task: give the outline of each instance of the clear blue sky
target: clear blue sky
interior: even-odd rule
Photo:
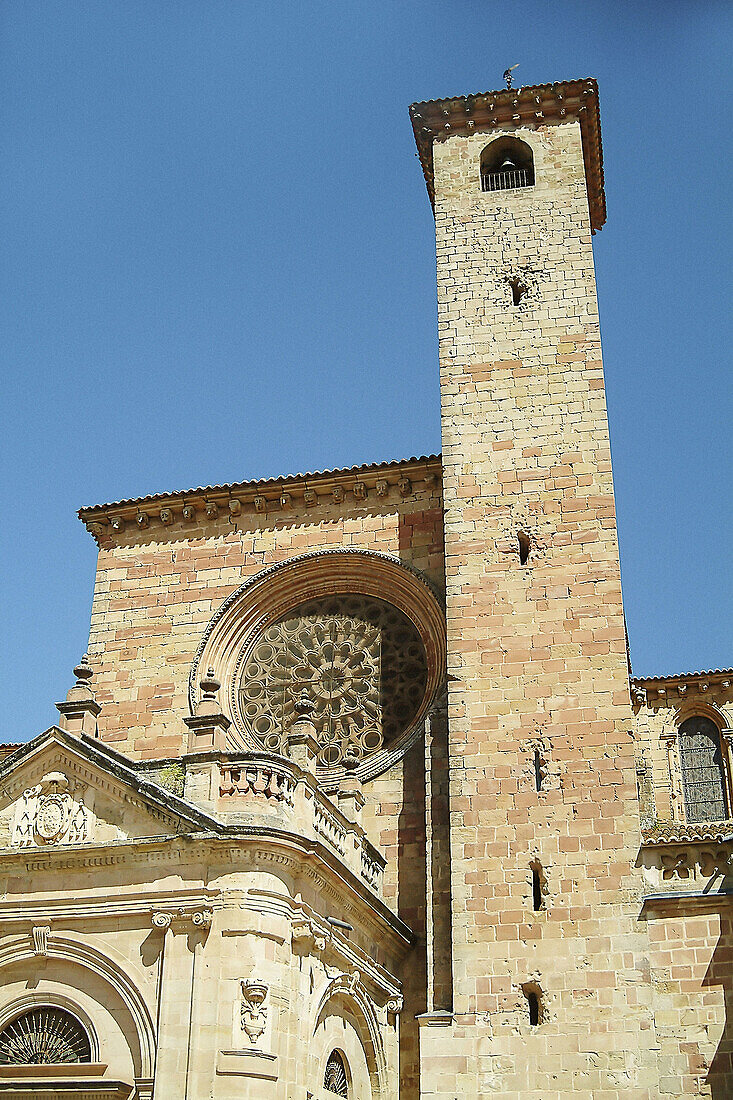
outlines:
[[[590,76],[599,80],[609,220],[595,244],[626,608],[635,673],[666,673],[731,664],[730,272],[728,266],[730,149],[725,147],[732,11],[730,3],[626,2],[311,1],[264,3],[211,0],[4,0],[0,33],[2,452],[3,728],[0,740],[20,740],[50,725],[87,641],[96,547],[75,516],[78,506],[159,491],[434,452],[440,450],[433,222],[406,110],[412,101],[498,88],[506,66],[520,61],[519,82],[528,84]]]

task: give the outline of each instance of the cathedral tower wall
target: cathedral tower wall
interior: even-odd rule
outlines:
[[[625,639],[589,208],[600,201],[586,176],[592,156],[579,120],[581,111],[595,110],[592,86],[574,107],[526,125],[516,99],[514,120],[465,123],[474,108],[470,99],[417,106],[416,111],[449,119],[432,143],[437,247],[447,591],[453,960],[453,1012],[424,1018],[424,1096],[476,1095],[517,1096],[568,1096],[568,1081],[579,1095],[630,1096],[648,1096],[650,1016],[634,955],[644,953],[645,936],[637,931],[639,885],[632,869],[639,843]],[[482,169],[493,141],[502,141],[517,166],[524,156],[533,185],[483,191]]]

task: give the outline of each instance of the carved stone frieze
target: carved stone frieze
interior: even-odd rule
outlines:
[[[680,836],[678,844],[667,844],[653,839],[645,844],[643,848],[645,866],[656,871],[664,882],[697,880],[707,882],[712,878],[729,876],[733,871],[733,840],[726,838],[720,841],[691,838],[685,843]]]

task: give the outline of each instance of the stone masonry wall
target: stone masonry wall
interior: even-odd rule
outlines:
[[[648,1098],[657,1095],[650,993],[636,964],[647,943],[638,926],[640,883],[633,870],[639,837],[621,589],[592,250],[579,124],[571,120],[516,132],[534,151],[536,186],[522,190],[483,194],[479,174],[480,152],[499,131],[450,136],[434,143],[447,584],[454,1020],[450,1033],[428,1021],[423,1028],[423,1094],[427,1097],[491,1095],[559,1100],[570,1095]],[[528,994],[540,997],[540,1026],[530,1026]],[[534,750],[546,772],[540,792],[535,789]],[[533,864],[540,878],[541,909],[533,909]]]
[[[321,503],[306,510],[296,501],[291,512],[272,518],[245,516],[207,521],[199,511],[196,526],[172,527],[158,525],[111,540],[100,550],[89,649],[95,672],[95,694],[103,708],[100,717],[101,738],[133,758],[144,760],[178,756],[186,750],[189,670],[202,635],[213,613],[230,593],[267,566],[313,550],[351,547],[384,552],[425,573],[441,592],[444,578],[442,509],[439,482],[433,489],[417,482],[409,498],[398,500],[395,489],[386,503],[374,501],[349,508]],[[419,1055],[416,1017],[426,1009],[425,919],[426,869],[424,748],[418,741],[401,761],[365,785],[364,825],[371,841],[386,858],[383,898],[414,932],[417,941],[404,974],[404,1010],[400,1027],[399,1070],[401,1100],[416,1100],[419,1095]]]
[[[177,756],[185,751],[187,731],[182,721],[188,714],[188,678],[193,658],[209,620],[228,595],[267,566],[307,552],[348,547],[385,552],[426,573],[440,589],[444,585],[440,490],[417,486],[408,499],[366,502],[360,506],[320,504],[308,509],[295,504],[292,511],[263,517],[252,514],[209,520],[199,511],[195,524],[168,526],[159,524],[106,539],[99,553],[88,651],[95,670],[94,685],[97,700],[103,707],[99,722],[102,739],[136,760]]]

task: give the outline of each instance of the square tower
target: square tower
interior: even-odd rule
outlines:
[[[410,111],[436,220],[447,598],[452,960],[452,1002],[424,1020],[422,1043],[424,1096],[482,1095],[556,1097],[572,1081],[573,1093],[590,1097],[618,1071],[619,1089],[602,1095],[647,1097],[651,1019],[634,954],[644,955],[645,938],[637,921],[639,883],[633,867],[639,841],[625,635],[591,235],[605,220],[598,96],[595,81],[585,80],[415,104]]]

